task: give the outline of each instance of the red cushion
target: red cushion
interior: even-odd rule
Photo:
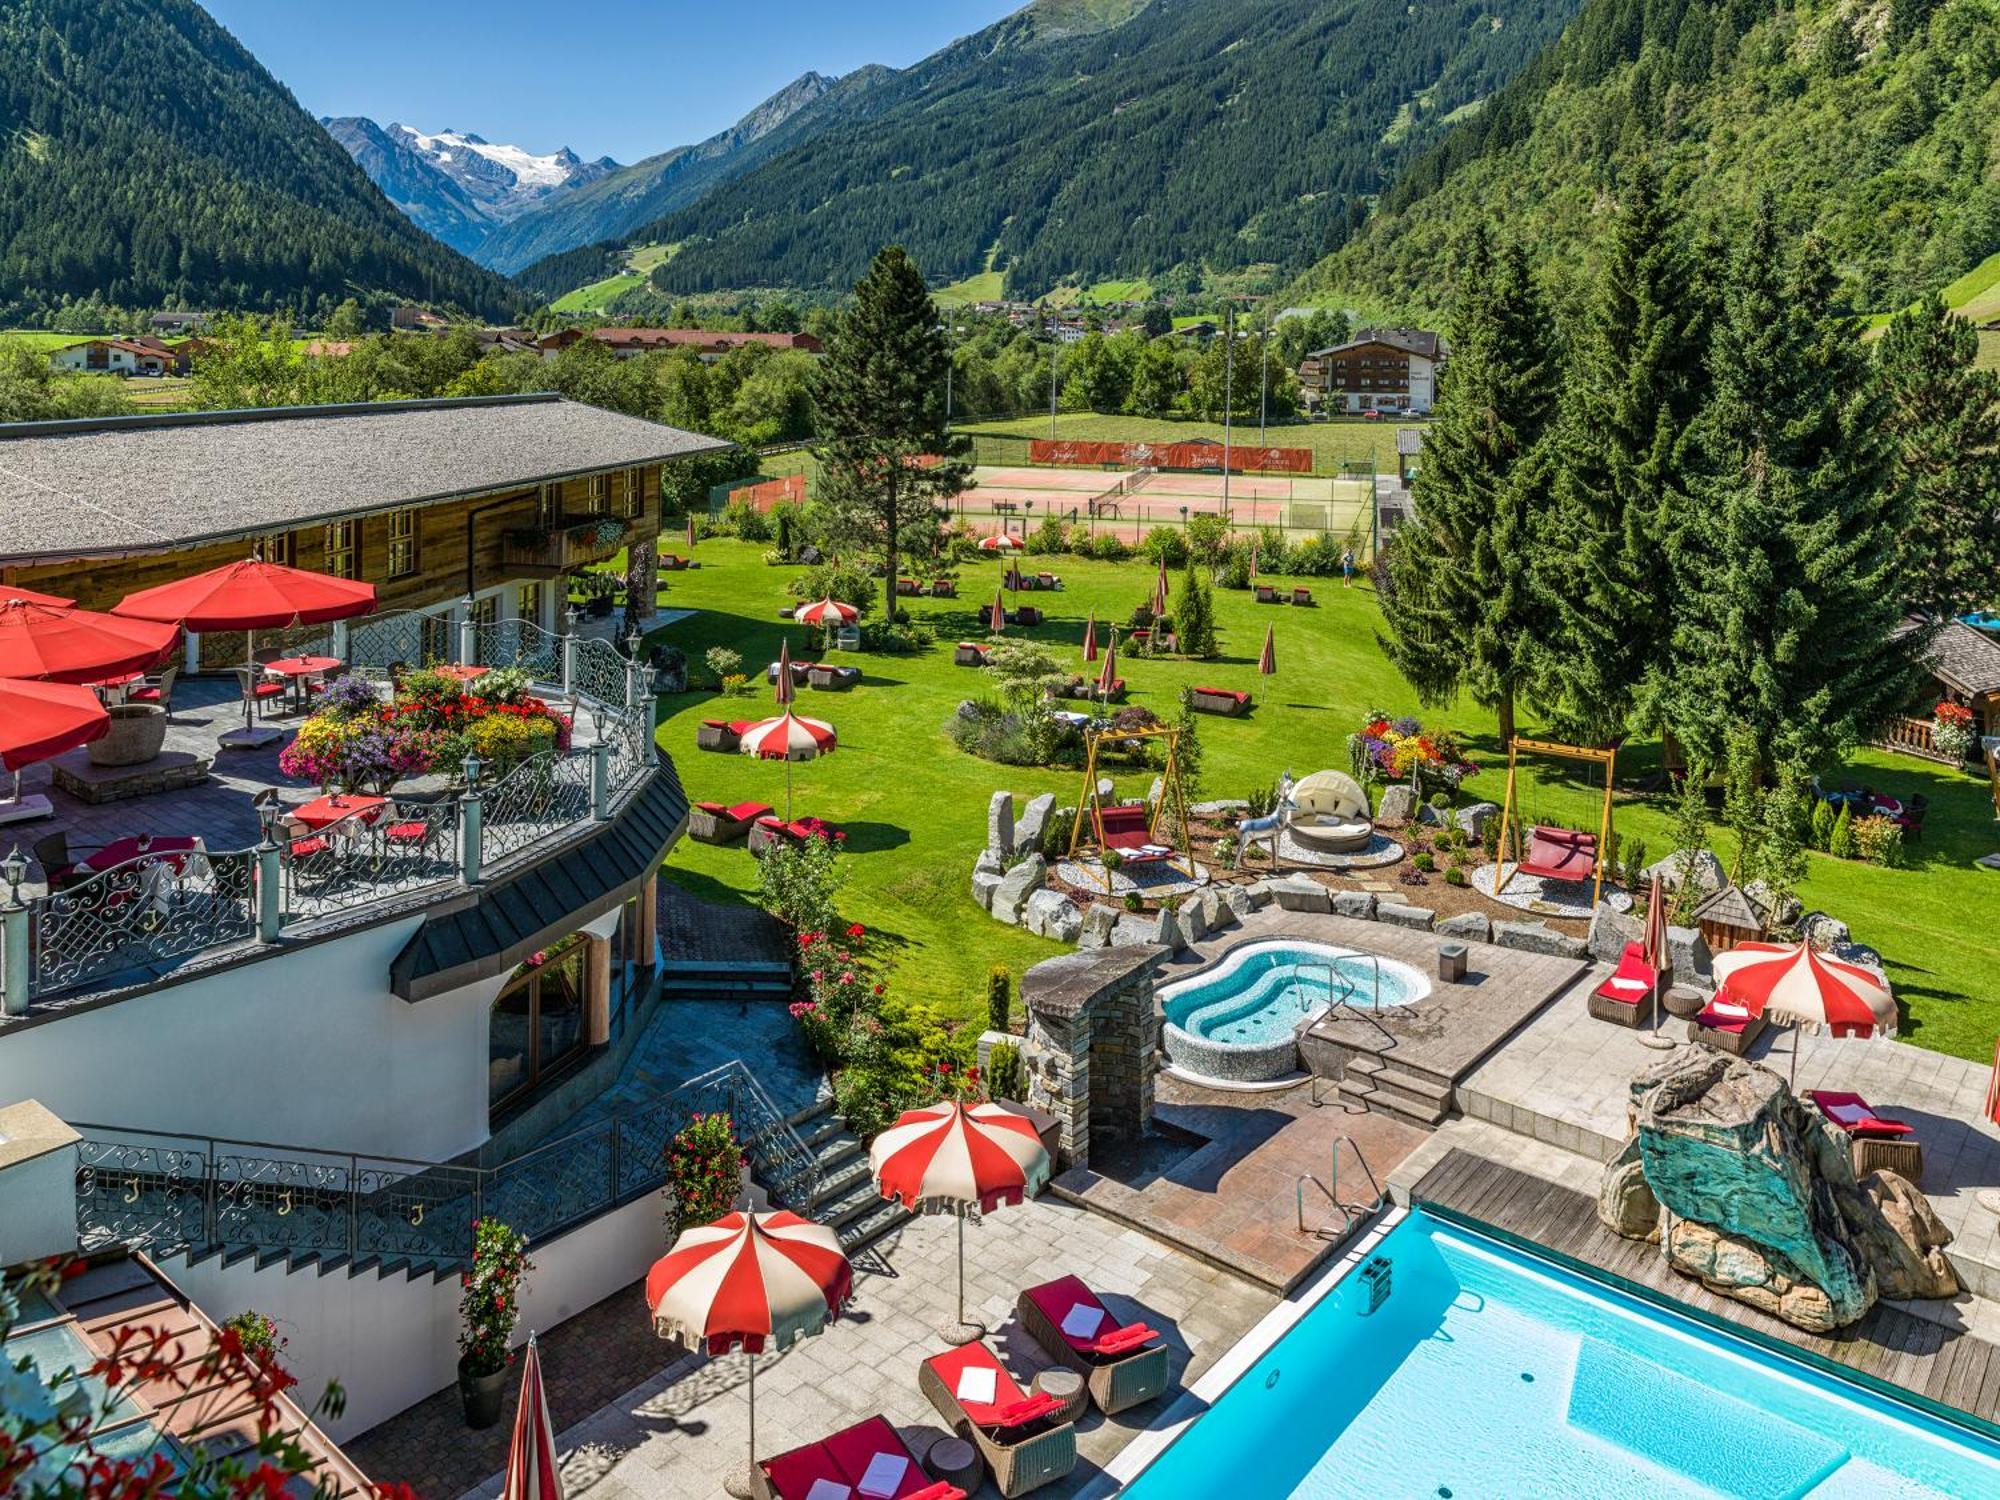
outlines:
[[[756,820],[771,814],[774,810],[768,805],[751,802],[742,802],[725,809],[713,804],[700,804],[705,808],[725,815],[733,821],[744,822]]]
[[[739,736],[753,727],[757,721],[730,721],[726,727]]]
[[[725,721],[710,719],[703,719],[701,723],[703,727],[712,727],[721,728],[732,727]]]
[[[727,815],[728,810],[721,804],[709,801],[699,801],[694,804],[695,808],[714,816],[720,816]]]
[[[803,1500],[817,1480],[824,1479],[837,1484],[848,1484],[847,1480],[824,1443],[814,1443],[761,1462],[759,1466],[768,1477],[781,1500]]]
[[[428,838],[430,830],[427,822],[414,820],[392,824],[386,831],[386,836],[390,841],[405,842],[421,842]]]
[[[1746,1029],[1750,1018],[1725,1016],[1716,1012],[1711,1008],[1705,1008],[1696,1018],[1699,1025],[1706,1029],[1735,1033],[1739,1033]]]
[[[926,1362],[940,1378],[945,1388],[961,1406],[970,1420],[981,1426],[1015,1425],[1003,1421],[1003,1415],[1024,1403],[1026,1395],[985,1344],[975,1342],[933,1357]],[[992,1403],[969,1402],[957,1396],[959,1377],[963,1371],[977,1367],[989,1367],[995,1371],[995,1397]]]
[[[1157,1332],[1142,1322],[1122,1326],[1097,1338],[1090,1346],[1093,1352],[1107,1356],[1116,1356],[1142,1347],[1150,1343],[1158,1337]]]
[[[1197,686],[1192,691],[1198,694],[1227,697],[1240,702],[1247,698],[1247,693],[1240,691],[1203,686]]]
[[[1026,1294],[1046,1318],[1060,1333],[1063,1320],[1077,1304],[1083,1304],[1107,1313],[1102,1303],[1081,1279],[1072,1274],[1027,1290]],[[1076,1349],[1088,1349],[1093,1341],[1062,1334],[1066,1342]]]
[[[290,852],[294,858],[308,856],[322,851],[328,847],[328,842],[325,838],[315,836],[294,840],[290,846]]]
[[[163,695],[158,687],[145,687],[130,692],[127,696],[128,701],[141,702],[148,702],[159,701]]]
[[[252,686],[252,695],[259,698],[277,696],[282,694],[287,690],[283,683],[257,683]]]
[[[887,1453],[903,1457],[910,1463],[890,1500],[903,1500],[932,1488],[932,1482],[893,1426],[878,1414],[824,1439],[824,1447],[843,1472],[846,1484],[858,1486],[870,1463],[878,1454]]]
[[[1809,1089],[1808,1096],[1829,1120],[1851,1135],[1869,1137],[1897,1137],[1915,1134],[1914,1128],[1904,1122],[1882,1117],[1859,1094]],[[1866,1111],[1866,1118],[1850,1124],[1838,1120],[1831,1112],[1836,1106]]]
[[[967,1500],[966,1492],[946,1481],[939,1480],[928,1484],[922,1488],[899,1495],[898,1500]]]

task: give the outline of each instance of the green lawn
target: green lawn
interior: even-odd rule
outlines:
[[[940,287],[933,292],[933,300],[940,307],[956,307],[983,301],[998,301],[1004,297],[1004,272],[991,269]]]
[[[112,334],[93,334],[59,333],[36,330],[0,330],[0,342],[17,345],[22,345],[39,352],[51,352],[93,338],[108,338],[121,336]]]
[[[1395,472],[1395,421],[1369,422],[1357,418],[1305,423],[1271,424],[1266,433],[1269,446],[1313,448],[1317,472],[1333,472],[1343,463],[1367,463],[1372,459],[1378,472]],[[1204,438],[1222,441],[1224,429],[1220,423],[1087,413],[1063,413],[1056,418],[1055,434],[1068,439],[1106,441],[1192,441]],[[959,430],[975,437],[983,433],[1045,438],[1051,435],[1050,420],[1046,415],[959,426]],[[1233,440],[1239,444],[1256,442],[1258,429],[1254,420],[1233,426]]]
[[[951,642],[984,634],[974,615],[999,580],[998,565],[972,565],[961,574],[962,599],[905,601],[939,630],[940,645],[921,657],[858,657],[865,683],[847,694],[802,693],[801,711],[832,722],[842,745],[830,758],[793,767],[795,812],[822,815],[849,830],[845,913],[886,940],[899,988],[969,1020],[983,1014],[983,975],[995,962],[1021,969],[1061,949],[990,920],[969,898],[970,866],[984,839],[987,801],[995,788],[1076,797],[1080,775],[991,765],[958,752],[944,730],[957,701],[980,691],[979,673],[951,665]],[[1807,900],[1851,922],[1858,938],[1882,949],[1910,1016],[1904,1034],[1925,1046],[1985,1061],[2000,1017],[1987,924],[2000,892],[2000,876],[1972,869],[1971,859],[2000,845],[1982,782],[1921,762],[1869,751],[1849,771],[1854,778],[1904,797],[1921,790],[1932,798],[1926,837],[1905,868],[1886,870],[1813,856]],[[1135,701],[1171,714],[1179,687],[1197,682],[1254,689],[1260,702],[1250,718],[1201,720],[1205,796],[1241,796],[1288,767],[1297,774],[1346,764],[1345,737],[1369,708],[1421,712],[1375,642],[1380,620],[1370,591],[1313,579],[1318,609],[1258,607],[1246,593],[1216,591],[1224,655],[1215,663],[1120,662]],[[719,643],[738,649],[754,669],[773,658],[784,635],[795,659],[819,654],[816,634],[777,620],[790,570],[764,566],[759,546],[717,539],[700,544],[700,570],[666,575],[666,606],[698,611],[655,634],[686,649],[700,678],[702,652]],[[755,718],[773,712],[768,686],[726,702],[704,691],[664,700],[662,738],[694,799],[784,801],[783,767],[693,749],[701,717]],[[1055,564],[1069,585],[1061,594],[1033,596],[1052,618],[1026,635],[1077,651],[1086,612],[1121,621],[1150,590],[1151,568],[1062,559]],[[681,841],[667,867],[671,879],[704,896],[748,895],[755,871],[746,851]],[[1594,819],[1594,792],[1581,772],[1538,768],[1524,778],[1527,815],[1582,823]],[[1618,828],[1661,854],[1668,846],[1669,807],[1635,792],[1619,800]],[[1496,761],[1492,717],[1467,705],[1431,718],[1463,730],[1481,761]],[[1275,624],[1279,676],[1260,685],[1254,663],[1265,625]],[[1658,766],[1657,746],[1637,745],[1621,763],[1621,788]],[[1477,776],[1468,790],[1499,801],[1501,768]]]
[[[646,285],[649,271],[671,257],[677,246],[669,244],[651,244],[628,251],[625,269],[609,277],[570,291],[551,304],[553,310],[568,313],[593,314],[605,311],[613,300],[623,293]]]

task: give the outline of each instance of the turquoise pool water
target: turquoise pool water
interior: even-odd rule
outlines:
[[[1378,1247],[1392,1264],[1392,1292],[1371,1315],[1362,1278],[1350,1273],[1123,1492],[1132,1500],[1215,1495],[1247,1500],[1514,1500],[1679,1500],[1683,1497],[1739,1497],[1743,1500],[1963,1500],[2000,1496],[2000,1446],[1797,1365],[1413,1212]]]
[[[1327,1007],[1333,994],[1345,995],[1347,1004],[1362,1009],[1403,1005],[1427,992],[1428,986],[1413,968],[1392,960],[1380,960],[1379,997],[1377,989],[1377,960],[1368,955],[1323,945],[1296,943],[1258,943],[1235,950],[1218,967],[1163,990],[1162,1003],[1166,1021],[1195,1036],[1224,1044],[1253,1045],[1290,1039],[1301,1020]]]

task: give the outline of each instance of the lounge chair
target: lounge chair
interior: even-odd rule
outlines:
[[[1035,627],[1044,623],[1043,613],[1038,607],[1031,605],[1021,605],[1008,617],[1010,622],[1022,627]]]
[[[1020,1292],[1016,1311],[1021,1326],[1052,1358],[1083,1376],[1092,1399],[1107,1416],[1154,1398],[1165,1390],[1168,1378],[1168,1349],[1156,1332],[1142,1324],[1118,1326],[1102,1303],[1078,1277],[1068,1276]],[[1094,1312],[1100,1319],[1088,1334],[1065,1332],[1066,1320],[1079,1328]]]
[[[127,702],[154,704],[170,712],[173,690],[179,671],[179,667],[168,667],[155,676],[147,676],[141,685],[127,693]]]
[[[1809,1089],[1807,1096],[1826,1118],[1842,1130],[1849,1140],[1851,1161],[1857,1178],[1875,1170],[1891,1170],[1914,1184],[1921,1185],[1923,1153],[1914,1128],[1904,1122],[1879,1115],[1860,1094]]]
[[[817,1483],[835,1486],[858,1495],[861,1482],[879,1454],[907,1461],[903,1475],[882,1500],[965,1500],[965,1492],[952,1484],[931,1480],[894,1427],[878,1414],[824,1439],[757,1463],[752,1482],[761,1500],[806,1500]]]
[[[861,680],[862,673],[859,668],[826,664],[815,664],[808,674],[807,680],[811,689],[839,691],[850,688]]]
[[[1596,836],[1589,833],[1539,825],[1531,828],[1529,846],[1519,861],[1516,873],[1561,882],[1581,882],[1591,880],[1595,873],[1598,847]]]
[[[1041,590],[1053,591],[1062,588],[1062,581],[1059,576],[1051,572],[1042,572],[1036,575],[1036,587]]]
[[[716,802],[696,802],[690,810],[688,829],[690,836],[700,842],[719,845],[732,843],[746,836],[758,818],[771,815],[773,811],[767,804],[745,802],[726,807]]]
[[[809,662],[795,660],[790,663],[791,680],[796,687],[805,685],[817,664]],[[767,667],[766,676],[769,683],[776,684],[779,664],[775,659]]]
[[[1285,601],[1280,598],[1276,587],[1264,584],[1256,584],[1254,594],[1255,602],[1261,604],[1279,604]]]
[[[954,654],[954,664],[960,666],[982,667],[986,664],[988,647],[979,643],[961,641],[957,644]]]
[[[1294,587],[1291,592],[1290,603],[1295,606],[1311,607],[1315,603],[1310,589],[1303,587]]]
[[[760,854],[780,843],[802,844],[808,838],[819,837],[834,841],[844,840],[844,835],[833,826],[816,817],[809,816],[786,822],[772,813],[754,819],[749,831],[748,848],[753,855]]]
[[[739,748],[741,736],[752,726],[753,721],[727,721],[704,719],[697,730],[697,749],[725,752],[734,752]]]
[[[1760,1016],[1750,1016],[1746,1007],[1717,997],[1688,1022],[1688,1039],[1692,1042],[1700,1042],[1739,1057],[1744,1056],[1768,1023]]]
[[[1253,701],[1250,692],[1198,686],[1191,689],[1191,706],[1195,711],[1233,717],[1245,715],[1250,709]]]
[[[1595,1018],[1630,1028],[1642,1026],[1647,1010],[1647,1003],[1657,988],[1663,992],[1665,987],[1662,976],[1645,961],[1641,942],[1628,942],[1615,972],[1593,991],[1587,1002],[1588,1013]]]
[[[919,596],[922,592],[921,586],[915,578],[907,577],[899,577],[896,586],[896,592],[898,596],[909,597]]]
[[[940,579],[932,580],[928,590],[932,597],[943,598],[956,597],[957,591],[954,579]]]
[[[1153,841],[1150,814],[1142,803],[1108,808],[1100,807],[1095,810],[1097,841],[1101,850],[1117,850],[1125,864],[1149,863],[1169,859],[1174,851]]]
[[[925,1360],[919,1367],[919,1387],[954,1432],[969,1439],[980,1450],[992,1472],[994,1485],[1004,1497],[1018,1496],[1068,1475],[1077,1462],[1074,1425],[1055,1418],[1064,1403],[1052,1396],[1031,1396],[1024,1392],[984,1342],[975,1342]],[[957,1394],[969,1371],[991,1371],[993,1394],[989,1401],[976,1401]]]

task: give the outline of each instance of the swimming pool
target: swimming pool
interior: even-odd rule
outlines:
[[[1357,1010],[1408,1004],[1429,992],[1429,981],[1411,965],[1335,946],[1286,940],[1271,940],[1241,945],[1210,969],[1162,988],[1160,995],[1165,1021],[1163,1043],[1170,1060],[1184,1073],[1221,1082],[1264,1082],[1297,1072],[1296,1032],[1301,1023],[1327,1009],[1336,996]]]
[[[1363,1266],[1313,1306],[1122,1492],[1132,1500],[1226,1494],[1248,1500],[1346,1500],[1350,1497],[1573,1500],[1812,1497],[1816,1500],[1941,1500],[2000,1495],[2000,1445],[1843,1382],[1415,1212],[1382,1239],[1369,1261],[1388,1260],[1390,1289],[1374,1312]]]

